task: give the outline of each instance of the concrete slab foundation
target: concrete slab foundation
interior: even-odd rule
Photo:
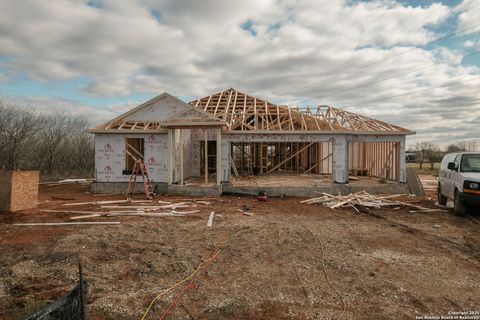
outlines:
[[[128,182],[93,182],[91,187],[91,191],[98,194],[121,193],[126,193],[128,186]],[[153,188],[157,194],[167,194],[167,183],[152,183]],[[135,189],[134,193],[137,194],[144,193],[144,189],[143,182],[137,182],[135,185]]]
[[[284,195],[290,197],[307,197],[307,198],[320,196],[318,192],[324,192],[332,194],[340,194],[345,195],[365,190],[367,192],[371,194],[377,194],[381,193],[386,194],[409,194],[408,185],[397,183],[396,184],[374,185],[363,186],[361,185],[337,184],[328,186],[314,187],[283,187],[261,186],[238,186],[224,185],[222,192],[225,194],[250,194],[254,195],[258,194],[258,191],[265,191],[268,196],[278,197]]]
[[[158,194],[162,194],[192,196],[212,196],[224,194],[236,194],[257,195],[259,191],[265,191],[268,196],[278,197],[282,195],[290,197],[314,197],[319,196],[319,192],[326,192],[332,194],[340,194],[344,195],[365,190],[367,192],[373,194],[409,194],[408,184],[400,183],[374,184],[333,184],[317,186],[264,186],[260,185],[250,186],[237,186],[229,184],[206,186],[191,186],[169,185],[162,183],[154,183],[154,189]],[[126,192],[129,183],[92,183],[92,192],[97,193],[107,193]],[[143,192],[143,184],[137,183],[135,193],[139,194]]]
[[[166,183],[152,183],[153,188],[157,194],[181,195],[190,196],[206,196],[219,195],[223,192],[221,186],[214,185],[210,186],[197,186],[193,187],[189,186],[173,185],[169,185]],[[106,193],[104,194],[113,193],[125,193],[128,187],[128,183],[120,182],[94,182],[92,185],[92,192],[99,194]],[[143,183],[136,183],[135,188],[135,194],[139,194],[143,193]]]
[[[213,196],[222,194],[222,186],[218,185],[210,186],[194,186],[168,185],[168,194],[171,195],[197,196]]]

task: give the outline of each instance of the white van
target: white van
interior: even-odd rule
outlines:
[[[442,205],[446,204],[448,199],[454,200],[454,213],[458,215],[464,215],[468,206],[475,207],[475,212],[480,212],[480,152],[459,152],[446,154],[442,160],[440,167],[438,178],[438,186],[437,190],[438,198],[438,203]]]

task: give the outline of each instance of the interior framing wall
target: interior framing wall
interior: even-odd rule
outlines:
[[[399,142],[351,142],[349,145],[349,152],[348,167],[351,176],[364,176],[383,177],[390,180],[400,180]]]
[[[384,175],[388,179],[405,182],[405,135],[363,135],[341,134],[343,135],[289,133],[283,134],[270,134],[222,132],[220,148],[221,155],[220,182],[229,182],[231,171],[230,156],[236,157],[234,149],[236,145],[248,146],[251,150],[247,163],[243,166],[235,159],[239,173],[252,174],[255,166],[259,168],[259,174],[279,173],[286,172],[324,174],[332,174],[335,182],[343,183],[348,181],[348,174],[355,175],[354,169],[366,169],[369,175],[378,177]],[[167,133],[149,134],[95,134],[95,156],[96,182],[128,182],[130,175],[121,173],[125,168],[125,138],[145,138],[145,164],[153,182],[168,182],[168,161],[169,155]],[[184,163],[184,179],[193,176],[201,176],[201,141],[205,140],[204,129],[184,129],[183,157]],[[179,129],[174,129],[173,134],[173,183],[180,181],[180,138]],[[217,129],[207,129],[207,141],[217,141]],[[302,150],[298,155],[276,168],[275,167],[293,153]],[[279,153],[271,156],[272,147],[278,148]],[[312,167],[321,160],[321,165]],[[286,149],[289,145],[291,149],[287,153]]]
[[[331,174],[333,165],[332,156],[333,147],[331,142],[324,141],[324,142],[309,143],[305,142],[247,142],[231,143],[231,154],[237,170],[240,175],[268,174],[273,173],[295,173],[304,174],[308,173],[317,174]]]

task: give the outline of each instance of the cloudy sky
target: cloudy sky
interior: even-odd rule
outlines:
[[[28,105],[43,111],[64,107],[85,115],[93,125],[107,120],[135,105],[165,91],[187,101],[232,87],[275,102],[303,106],[328,104],[397,124],[416,131],[417,135],[409,138],[409,145],[421,140],[432,140],[442,145],[464,139],[480,138],[480,0],[390,0],[368,1],[340,0],[175,0],[19,0],[15,1],[0,1],[0,100]]]

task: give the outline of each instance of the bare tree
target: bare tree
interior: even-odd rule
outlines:
[[[454,144],[450,144],[450,146],[449,144],[446,150],[447,153],[456,152],[462,151],[462,150],[458,145]]]
[[[471,152],[478,151],[480,145],[478,140],[462,140],[457,143],[457,145],[460,150],[460,151],[464,151]]]
[[[441,160],[441,156],[442,154],[438,145],[432,142],[428,142],[430,143],[427,143],[427,147],[424,152],[426,160],[429,162],[430,166],[430,170],[433,170],[434,168],[435,163],[440,161]]]
[[[431,142],[427,141],[420,141],[422,142],[417,142],[414,149],[416,153],[417,162],[419,163],[419,168],[422,169],[423,167],[423,163],[425,162],[426,158],[426,151],[429,147],[430,149]]]
[[[0,168],[13,169],[37,169],[45,174],[61,176],[70,175],[82,175],[89,174],[93,171],[94,161],[94,146],[93,137],[87,133],[88,123],[85,118],[62,111],[57,111],[50,114],[39,114],[29,109],[14,105],[5,105],[0,102]]]
[[[11,105],[3,106],[2,112],[4,113],[5,117],[2,124],[0,136],[2,137],[1,141],[3,141],[0,147],[2,152],[3,157],[0,160],[0,167],[4,167],[11,170],[18,168],[21,161],[25,158],[29,145],[28,140],[34,137],[37,127],[38,129],[37,118],[37,114],[29,109],[22,108],[18,109]]]

